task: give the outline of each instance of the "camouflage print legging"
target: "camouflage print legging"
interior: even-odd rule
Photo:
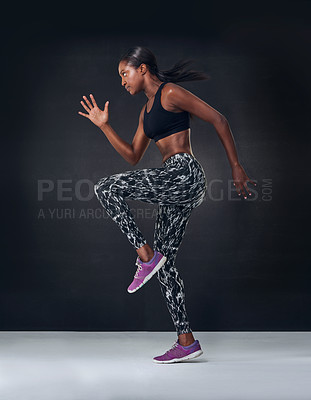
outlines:
[[[203,202],[207,187],[206,178],[202,167],[195,157],[187,153],[177,153],[166,160],[161,167],[127,171],[100,179],[94,189],[99,200],[109,216],[116,222],[136,250],[147,243],[136,223],[128,205],[125,199],[137,200],[158,205],[157,215],[155,225],[153,249],[159,251],[167,257],[167,261],[157,273],[157,277],[160,283],[161,290],[166,302],[178,335],[191,332],[185,306],[185,297],[184,284],[175,266],[175,261],[178,249],[182,241],[192,210]]]

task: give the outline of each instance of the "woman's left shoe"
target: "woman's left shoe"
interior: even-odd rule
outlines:
[[[156,363],[173,363],[185,361],[191,359],[198,357],[203,354],[199,341],[195,339],[195,342],[189,346],[185,347],[180,345],[178,339],[174,344],[171,349],[170,349],[164,354],[160,356],[154,357],[153,360]]]
[[[136,264],[138,267],[134,277],[133,281],[130,285],[127,290],[130,294],[136,291],[146,283],[164,264],[167,258],[159,252],[155,250],[154,255],[152,262],[144,263],[137,256]]]

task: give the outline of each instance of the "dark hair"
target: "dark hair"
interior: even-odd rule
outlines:
[[[152,52],[146,47],[137,46],[129,49],[121,58],[119,62],[126,61],[130,65],[137,68],[143,63],[147,65],[150,73],[153,75],[157,76],[158,79],[165,82],[179,82],[188,81],[203,80],[210,79],[210,76],[202,72],[194,70],[187,68],[189,64],[193,63],[193,59],[182,60],[178,61],[173,67],[168,70],[163,71],[158,69],[156,58]]]

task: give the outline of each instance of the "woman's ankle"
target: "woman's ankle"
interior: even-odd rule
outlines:
[[[154,252],[152,248],[147,244],[142,247],[136,250],[141,261],[144,262],[149,262],[154,256]]]
[[[194,343],[195,340],[193,336],[192,332],[188,333],[186,333],[184,334],[178,335],[178,341],[181,346],[188,346]]]
[[[147,256],[142,259],[140,256],[140,258],[142,262],[147,263],[151,261],[154,256],[154,252],[153,254]]]

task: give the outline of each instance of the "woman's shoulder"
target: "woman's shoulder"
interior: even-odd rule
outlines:
[[[186,89],[179,85],[175,83],[171,82],[166,82],[162,89],[164,96],[169,95],[173,96],[176,95],[182,95],[189,91],[186,90]]]
[[[183,111],[181,104],[183,104],[187,93],[189,94],[189,91],[188,91],[181,86],[175,83],[171,82],[167,82],[162,88],[161,103],[164,109],[168,111],[177,112]]]
[[[175,83],[171,82],[167,82],[164,86],[162,90],[162,99],[164,102],[164,104],[175,104],[175,105],[183,103],[185,99],[192,95],[193,94],[181,86]]]
[[[181,88],[181,86],[175,83],[171,82],[165,82],[164,87],[163,85],[162,91],[167,91],[165,92],[176,89]]]

